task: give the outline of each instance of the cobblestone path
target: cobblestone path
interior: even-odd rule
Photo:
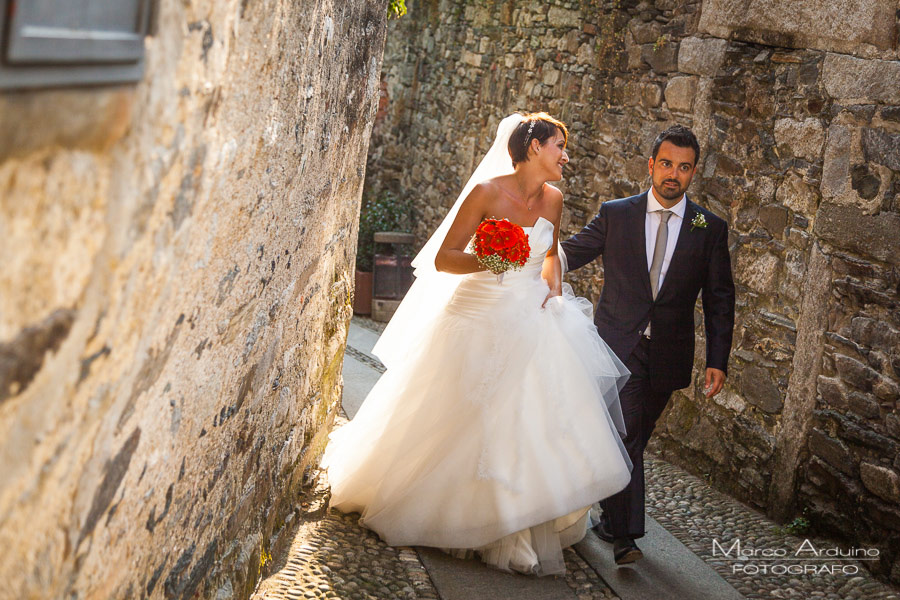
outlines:
[[[648,455],[646,462],[647,513],[748,599],[771,599],[820,598],[830,600],[900,600],[899,591],[874,579],[860,561],[840,562],[858,567],[859,572],[851,575],[822,573],[790,574],[767,574],[740,567],[765,564],[754,560],[741,561],[713,555],[712,539],[717,539],[726,549],[738,538],[744,548],[786,549],[790,556],[806,538],[781,533],[776,524],[758,512],[711,488],[706,482],[663,460]],[[261,582],[253,596],[253,600],[286,599],[298,600],[327,598],[344,600],[439,599],[439,594],[413,548],[389,548],[373,533],[358,525],[357,514],[347,515],[327,510],[328,483],[321,478],[305,502],[288,556],[276,558],[272,574]],[[618,598],[591,567],[571,548],[564,553],[567,569],[566,581],[577,600],[602,600]],[[377,359],[354,348],[347,356],[379,371],[384,370]],[[354,323],[377,332],[384,327],[380,324],[354,317]],[[818,549],[832,548],[838,544],[810,536],[810,542]],[[812,562],[791,564],[823,564]]]
[[[276,572],[261,582],[251,600],[286,600],[331,599],[351,600],[392,599],[412,600],[421,599],[437,600],[439,596],[413,549],[388,547],[373,533],[358,525],[358,514],[346,515],[326,508],[329,495],[327,482],[322,478],[309,499],[287,557],[275,557],[278,567]]]
[[[302,515],[287,557],[275,557],[273,573],[259,584],[251,600],[302,600],[325,599],[360,600],[439,600],[439,595],[414,549],[389,547],[373,533],[358,524],[359,514],[345,514],[326,508],[330,496],[326,479],[321,476],[314,490],[303,500]],[[592,568],[571,549],[564,552],[567,569],[566,582],[578,600],[611,600],[617,598]]]
[[[739,537],[743,547],[796,550],[805,538],[781,533],[771,520],[708,486],[705,482],[658,458],[647,457],[648,513],[748,599],[761,599],[900,600],[898,591],[878,581],[857,560],[847,563],[859,566],[859,573],[853,576],[824,574],[779,575],[733,572],[733,562],[712,555],[712,540],[717,538],[726,549]],[[344,514],[326,509],[328,494],[327,483],[322,479],[308,501],[288,555],[276,572],[259,584],[253,600],[283,600],[330,599],[353,600],[419,599],[438,600],[439,595],[413,548],[389,548],[375,534],[359,525],[357,514]],[[570,548],[565,553],[567,569],[566,582],[579,600],[604,600],[617,598],[592,568]],[[810,536],[811,543],[818,549],[833,547],[834,542]]]
[[[791,558],[807,537],[781,533],[776,523],[724,494],[713,489],[704,481],[667,462],[654,457],[646,457],[647,513],[686,546],[710,565],[731,585],[749,599],[797,599],[820,598],[831,600],[866,599],[879,600],[900,600],[898,591],[874,578],[860,561],[812,561],[781,563],[795,565],[819,565],[837,564],[858,568],[858,573],[852,575],[824,573],[780,574],[758,572],[750,566],[776,565],[779,561],[732,560],[712,555],[712,540],[716,539],[727,549],[739,538],[743,548],[770,549],[784,549]],[[835,542],[808,535],[812,547],[821,550],[838,546]]]

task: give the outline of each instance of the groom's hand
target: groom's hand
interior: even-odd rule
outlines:
[[[726,375],[724,371],[714,368],[707,368],[706,371],[705,387],[706,397],[711,398],[720,392],[724,385]]]

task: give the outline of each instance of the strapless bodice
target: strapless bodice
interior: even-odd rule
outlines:
[[[545,284],[540,278],[544,259],[553,242],[553,223],[540,216],[533,227],[522,227],[529,239],[530,251],[529,258],[521,269],[507,272],[503,275],[502,282],[498,282],[497,276],[489,271],[484,271],[466,275],[457,288],[447,308],[452,312],[473,316],[484,315],[492,305],[512,292]]]

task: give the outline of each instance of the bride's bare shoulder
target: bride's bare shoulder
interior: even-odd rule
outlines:
[[[508,178],[507,174],[482,181],[474,186],[470,196],[482,201],[490,201],[502,195],[503,191],[509,185],[504,181]]]
[[[517,185],[515,180],[515,176],[512,172],[507,174],[500,175],[487,180],[484,182],[490,184],[493,188],[504,189],[515,188]]]
[[[546,198],[554,202],[562,202],[563,198],[562,192],[557,188],[549,183],[545,183],[544,188],[545,199]]]

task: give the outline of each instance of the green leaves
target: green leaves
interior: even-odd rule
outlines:
[[[405,4],[405,0],[389,0],[388,9],[388,19],[392,18],[399,18],[407,13],[407,9]]]
[[[360,213],[356,266],[359,271],[372,271],[376,246],[373,235],[377,232],[400,231],[410,233],[412,226],[412,204],[409,199],[400,199],[390,192],[383,192],[379,197],[364,197]]]

